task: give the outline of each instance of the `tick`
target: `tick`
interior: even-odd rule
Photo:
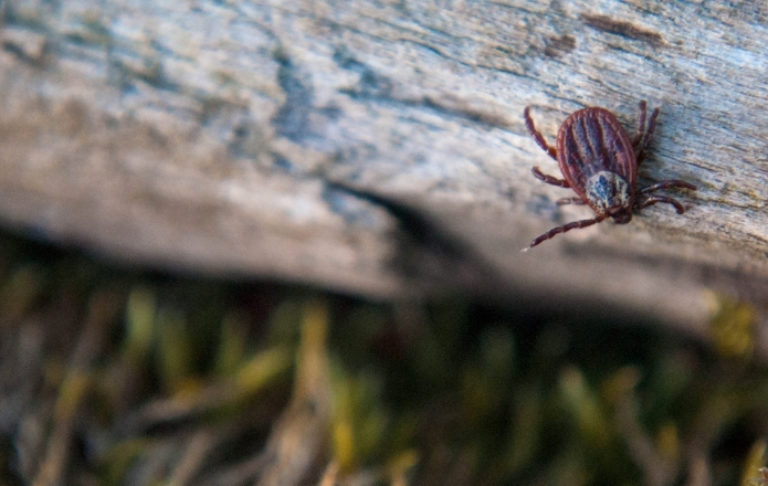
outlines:
[[[558,162],[563,179],[544,174],[537,166],[531,170],[537,179],[556,186],[573,189],[577,196],[560,199],[557,204],[568,204],[589,205],[595,213],[594,218],[571,222],[554,228],[534,239],[529,249],[561,233],[595,224],[611,217],[616,225],[630,222],[633,212],[657,203],[664,203],[673,205],[679,215],[685,212],[684,206],[677,200],[667,196],[652,194],[661,189],[676,188],[696,190],[696,185],[680,180],[663,180],[642,188],[637,188],[637,171],[643,160],[644,151],[653,133],[659,109],[653,110],[646,126],[646,102],[642,100],[639,104],[640,113],[636,136],[632,140],[614,115],[608,110],[598,107],[590,107],[579,110],[570,115],[559,128],[556,146],[550,146],[540,132],[536,130],[530,114],[530,107],[525,107],[524,116],[527,128],[540,147]]]

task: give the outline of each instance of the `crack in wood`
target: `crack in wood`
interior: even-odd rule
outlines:
[[[617,20],[605,15],[585,15],[580,16],[585,24],[598,30],[604,32],[621,36],[633,40],[646,42],[655,47],[660,47],[666,44],[660,34],[637,26],[630,22]]]

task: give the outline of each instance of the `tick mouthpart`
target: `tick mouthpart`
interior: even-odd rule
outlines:
[[[632,218],[631,212],[626,210],[622,208],[621,210],[615,213],[610,215],[612,219],[615,224],[626,224],[630,222]]]

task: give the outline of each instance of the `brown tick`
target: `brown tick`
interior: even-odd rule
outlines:
[[[583,228],[600,222],[609,217],[617,224],[626,224],[631,220],[632,212],[657,203],[665,203],[674,206],[679,215],[685,212],[684,206],[678,201],[670,197],[651,194],[658,190],[668,188],[697,189],[693,184],[680,180],[663,180],[644,188],[637,188],[637,171],[643,160],[643,153],[653,133],[659,109],[653,111],[646,126],[646,103],[642,100],[639,105],[640,116],[636,135],[632,141],[616,118],[609,110],[597,107],[590,107],[573,112],[560,126],[555,147],[549,145],[540,132],[536,130],[530,114],[530,107],[525,107],[524,116],[527,128],[539,146],[558,162],[563,179],[543,174],[537,166],[532,169],[533,175],[546,183],[573,190],[577,196],[558,200],[557,204],[570,204],[589,205],[596,214],[594,218],[576,221],[554,228],[534,239],[529,249],[559,234],[578,228]]]

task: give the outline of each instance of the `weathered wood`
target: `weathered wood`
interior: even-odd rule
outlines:
[[[449,289],[597,302],[656,316],[699,330],[711,311],[712,295],[731,295],[759,301],[768,288],[766,186],[768,179],[768,123],[765,77],[768,60],[768,7],[759,2],[642,2],[642,6],[611,0],[596,2],[440,2],[308,1],[176,2],[11,0],[2,3],[0,68],[0,215],[8,224],[31,228],[53,239],[78,242],[102,252],[148,262],[303,281],[375,296],[415,295]],[[552,139],[566,114],[584,106],[600,105],[612,110],[632,130],[641,98],[662,109],[654,145],[640,175],[643,182],[676,177],[696,183],[696,194],[676,194],[692,209],[681,217],[664,205],[650,207],[626,226],[607,223],[562,235],[523,255],[518,250],[551,226],[591,215],[585,207],[558,207],[553,202],[571,193],[539,182],[529,173],[534,164],[555,175],[557,167],[526,133],[521,111],[528,104],[544,136]]]

